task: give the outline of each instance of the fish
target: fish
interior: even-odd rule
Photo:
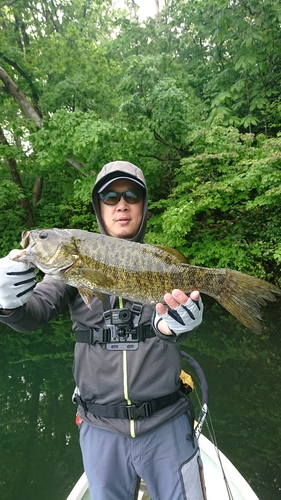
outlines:
[[[195,290],[212,297],[240,322],[254,332],[261,333],[262,329],[261,306],[266,305],[267,301],[275,301],[277,296],[281,296],[281,290],[273,284],[258,278],[235,270],[224,268],[208,268],[188,264],[186,258],[176,249],[144,243],[134,242],[83,230],[50,228],[29,230],[22,233],[21,248],[13,258],[19,261],[33,264],[44,273],[51,276],[55,279],[77,288],[89,308],[94,294],[102,300],[102,294],[111,294],[143,304],[154,305],[159,302],[164,303],[164,294],[175,289],[183,290],[187,294]]]

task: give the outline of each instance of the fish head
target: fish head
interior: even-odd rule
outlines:
[[[21,245],[24,250],[18,253],[18,256],[14,259],[22,262],[31,263],[37,267],[43,272],[54,276],[65,273],[72,268],[72,267],[79,258],[78,241],[67,229],[54,229],[45,229],[25,231],[22,234]]]

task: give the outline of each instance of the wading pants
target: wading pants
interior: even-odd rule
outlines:
[[[134,438],[130,438],[91,426],[83,422],[80,429],[80,444],[82,452],[84,467],[88,480],[92,500],[133,500],[136,487],[137,475],[143,479],[152,500],[205,500],[202,465],[196,440],[192,441],[190,437],[191,433],[189,421],[184,414],[172,421],[144,435]]]

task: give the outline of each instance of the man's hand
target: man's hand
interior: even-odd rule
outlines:
[[[192,291],[188,297],[182,290],[174,289],[171,294],[169,293],[165,294],[164,299],[168,307],[160,303],[156,305],[155,327],[164,335],[175,335],[177,336],[192,330],[201,324],[203,315],[203,305],[202,300],[198,291]]]
[[[36,284],[35,278],[36,278],[34,267],[28,264],[14,261],[9,258],[9,256],[0,259],[0,309],[7,310],[12,310],[23,305],[29,300],[33,293],[33,290]],[[10,254],[12,255],[13,250]]]

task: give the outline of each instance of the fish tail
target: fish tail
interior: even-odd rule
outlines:
[[[226,290],[223,286],[225,292],[215,297],[218,302],[243,324],[254,332],[258,333],[262,333],[262,319],[260,315],[261,306],[266,305],[267,301],[274,302],[276,299],[276,295],[281,295],[281,290],[272,284],[263,280],[240,272],[226,269]]]

